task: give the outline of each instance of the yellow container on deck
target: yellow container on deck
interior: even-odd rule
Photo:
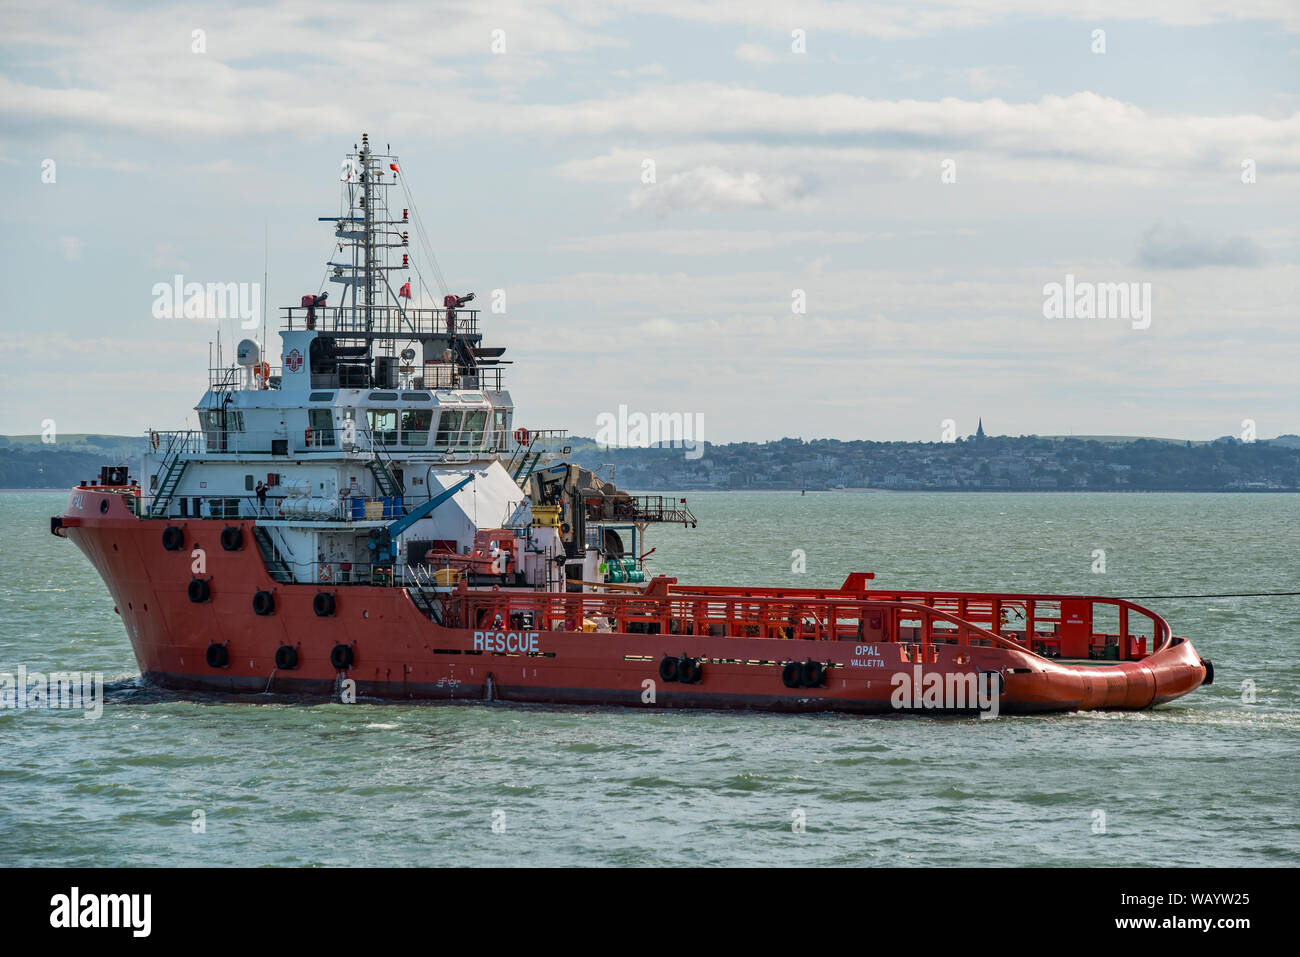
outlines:
[[[382,520],[384,505],[382,501],[367,501],[365,504],[365,516],[366,520],[371,521]]]
[[[562,507],[553,505],[533,505],[531,508],[534,524],[540,526],[559,526]]]

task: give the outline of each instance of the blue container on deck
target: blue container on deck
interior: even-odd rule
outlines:
[[[365,516],[365,499],[362,497],[353,497],[351,500],[351,516],[353,520],[364,520]]]
[[[396,518],[404,516],[404,504],[402,496],[396,496],[392,498],[393,504],[393,517]]]
[[[383,509],[383,517],[387,519],[394,517],[394,498],[386,496],[382,497]]]

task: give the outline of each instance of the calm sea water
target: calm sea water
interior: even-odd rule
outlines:
[[[654,865],[658,864],[1293,865],[1300,863],[1297,800],[1300,789],[1300,603],[1295,597],[1150,601],[1216,665],[1217,684],[1155,711],[989,720],[679,713],[486,705],[294,705],[173,697],[142,688],[126,637],[105,589],[74,545],[48,535],[48,519],[67,499],[63,493],[0,493],[0,669],[103,671],[112,686],[102,719],[52,711],[0,711],[0,865]],[[1300,495],[693,493],[700,528],[651,530],[657,571],[707,583],[836,584],[851,570],[875,570],[882,585],[1146,595],[1300,591]],[[795,549],[806,553],[806,575],[790,572]],[[1093,549],[1106,550],[1106,573],[1093,574]],[[1255,703],[1243,703],[1243,682],[1254,682]],[[192,827],[196,809],[204,813],[205,832]]]

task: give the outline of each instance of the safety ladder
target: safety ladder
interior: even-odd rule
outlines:
[[[438,624],[442,624],[441,601],[437,594],[427,591],[424,586],[430,583],[427,573],[422,574],[421,569],[407,565],[407,577],[409,583],[406,590],[413,603],[426,617]]]
[[[372,452],[372,458],[366,461],[366,467],[374,477],[381,496],[388,497],[398,497],[404,495],[404,489],[394,473],[392,459],[382,444],[376,441],[373,431],[370,435],[370,445]]]
[[[173,452],[169,450],[165,463],[166,470],[160,483],[154,494],[150,504],[148,514],[152,517],[162,517],[166,515],[175,492],[178,487],[189,462],[181,458],[179,451]]]
[[[286,563],[281,559],[275,546],[265,528],[259,525],[252,525],[252,532],[253,536],[268,572],[274,581],[284,584],[293,583],[294,579],[292,571]]]

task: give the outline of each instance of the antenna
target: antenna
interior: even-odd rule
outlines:
[[[264,220],[264,276],[262,288],[262,324],[261,339],[263,351],[267,348],[266,330],[269,264],[269,222]]]

